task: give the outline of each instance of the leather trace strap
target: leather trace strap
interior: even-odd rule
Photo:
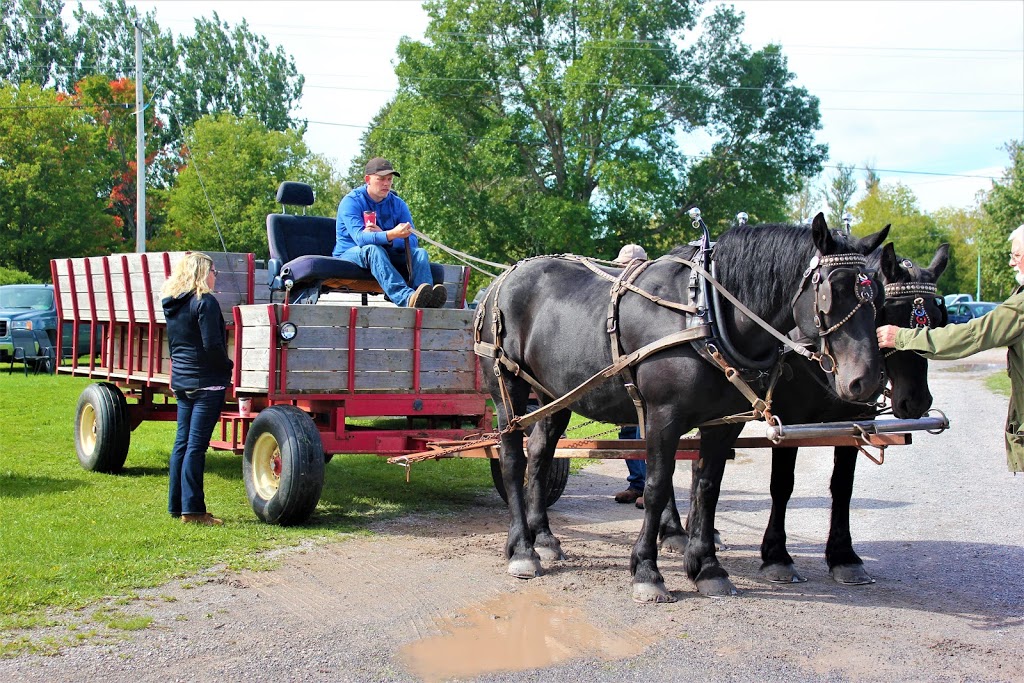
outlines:
[[[544,406],[526,415],[512,417],[504,431],[521,430],[552,414],[569,406],[586,393],[610,378],[620,373],[623,368],[636,363],[662,350],[685,343],[697,338],[710,334],[710,329],[705,325],[673,333],[640,348],[627,355],[620,357],[618,361],[598,372],[569,392]]]

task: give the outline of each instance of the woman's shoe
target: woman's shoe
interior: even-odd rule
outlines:
[[[195,524],[209,526],[219,526],[224,524],[223,520],[215,517],[211,514],[207,512],[199,515],[188,514],[184,514],[180,517],[183,524]]]

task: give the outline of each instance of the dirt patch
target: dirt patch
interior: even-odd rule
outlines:
[[[464,513],[406,518],[375,526],[375,535],[287,551],[278,570],[234,573],[219,569],[148,592],[117,608],[127,615],[151,617],[150,627],[61,651],[57,656],[26,656],[0,661],[0,680],[233,681],[264,679],[297,681],[528,680],[593,681],[651,680],[1024,681],[1024,588],[1018,578],[1024,562],[1024,537],[1015,517],[1024,506],[1024,478],[1007,474],[1000,439],[1006,400],[983,389],[982,374],[935,373],[931,391],[954,425],[945,435],[914,435],[914,445],[891,449],[882,468],[861,460],[851,516],[855,544],[876,584],[845,587],[831,581],[822,555],[829,521],[831,453],[823,448],[802,452],[789,514],[789,548],[807,584],[777,585],[760,578],[759,546],[769,507],[767,488],[770,458],[762,451],[741,452],[727,470],[716,524],[729,547],[719,555],[742,595],[718,601],[698,596],[685,576],[678,556],[663,555],[658,562],[678,603],[640,606],[630,599],[629,552],[641,525],[641,510],[611,502],[627,476],[621,462],[601,462],[570,478],[566,492],[549,514],[569,559],[548,565],[544,577],[526,582],[507,576],[502,551],[508,521],[499,498],[491,492]],[[36,639],[69,634],[78,615],[64,615],[62,626],[30,633]],[[677,472],[677,493],[685,505],[688,471]]]

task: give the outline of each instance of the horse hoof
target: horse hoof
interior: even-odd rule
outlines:
[[[713,537],[713,541],[715,545],[717,551],[721,551],[728,550],[728,547],[723,543],[722,538],[719,532],[715,529]]]
[[[632,589],[632,597],[635,602],[647,604],[654,603],[671,603],[676,601],[676,598],[667,591],[663,582],[656,583],[634,583]]]
[[[543,568],[538,557],[535,555],[531,558],[510,559],[507,569],[508,573],[516,578],[527,579],[537,578],[543,574]]]
[[[793,564],[774,564],[763,567],[761,571],[764,577],[769,581],[775,583],[802,583],[808,580],[797,573]]]
[[[567,559],[561,548],[555,548],[544,546],[535,546],[535,550],[542,561],[554,561]]]
[[[660,551],[667,553],[682,554],[685,552],[688,542],[688,537],[684,535],[675,535],[673,536],[669,536],[663,539],[659,547]]]
[[[696,582],[698,591],[703,595],[709,597],[718,598],[734,596],[738,595],[738,591],[728,578],[716,577],[718,578],[709,578],[700,580]]]
[[[838,565],[831,568],[830,573],[833,579],[838,583],[846,585],[866,585],[875,583],[875,581],[865,570],[861,564],[855,564],[851,565]]]

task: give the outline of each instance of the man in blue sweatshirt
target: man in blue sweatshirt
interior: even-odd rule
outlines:
[[[365,185],[353,190],[341,200],[337,213],[336,242],[333,256],[370,270],[390,300],[398,306],[429,308],[441,308],[447,300],[447,291],[443,285],[433,285],[428,253],[418,246],[417,238],[412,233],[412,218],[407,204],[391,191],[394,178],[401,176],[387,159],[377,157],[370,160],[365,167]],[[398,269],[399,265],[408,267],[412,274],[408,284]]]

